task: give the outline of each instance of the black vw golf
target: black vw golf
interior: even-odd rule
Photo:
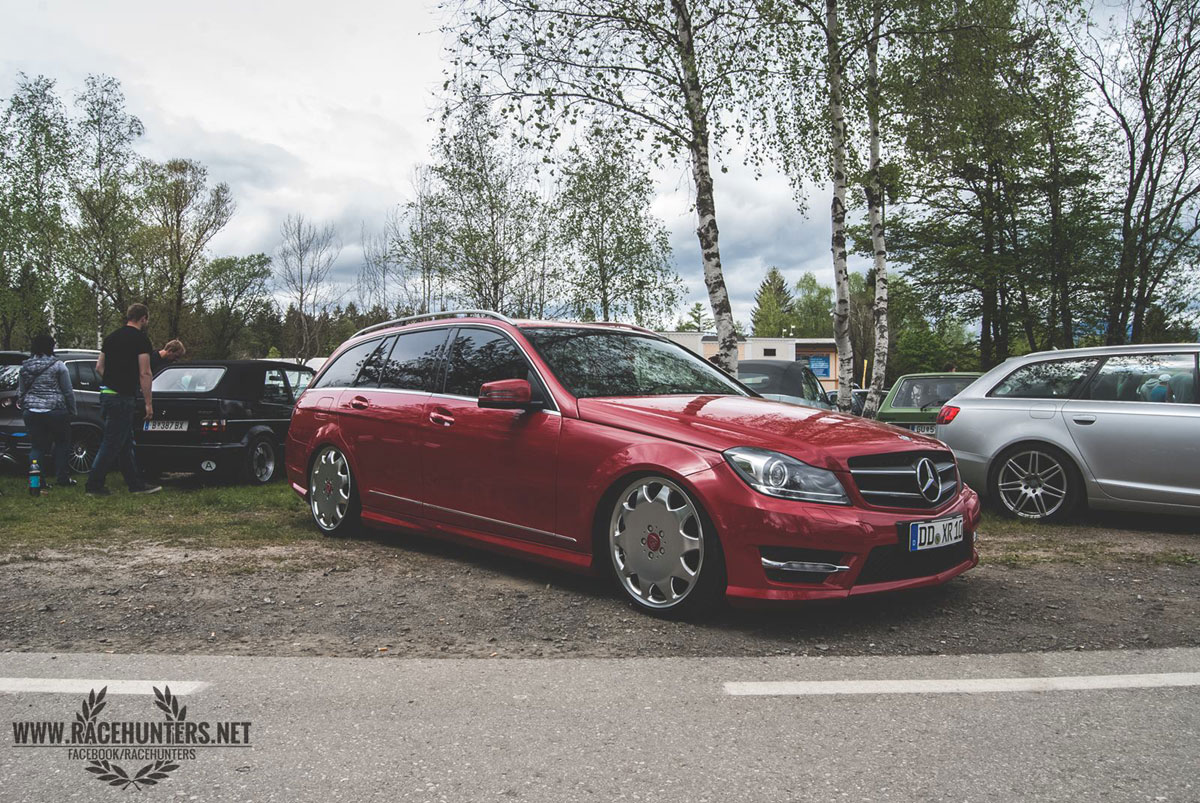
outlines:
[[[161,370],[154,378],[152,389],[154,419],[143,422],[137,436],[137,457],[143,472],[150,476],[167,472],[195,472],[226,477],[259,484],[271,481],[283,466],[282,456],[293,405],[313,377],[313,369],[293,363],[259,360],[199,361],[174,364]]]

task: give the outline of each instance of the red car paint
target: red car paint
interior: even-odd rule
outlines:
[[[347,342],[327,364],[353,345],[395,331],[479,326],[504,332],[521,347],[541,378],[558,412],[481,408],[476,399],[432,393],[310,387],[296,404],[285,455],[291,487],[305,499],[312,456],[327,443],[344,451],[356,480],[364,521],[377,526],[416,529],[577,571],[610,571],[599,522],[612,510],[605,496],[633,474],[655,471],[692,493],[712,522],[725,557],[728,599],[745,603],[830,598],[940,584],[976,565],[979,557],[971,542],[981,517],[977,494],[960,482],[955,493],[934,509],[888,508],[868,503],[850,475],[848,461],[853,457],[921,451],[951,461],[951,452],[938,441],[857,417],[753,398],[728,395],[674,395],[575,399],[521,332],[523,326],[587,328],[586,324],[511,324],[488,319],[456,318],[387,329]],[[780,452],[836,473],[851,500],[850,506],[813,503],[767,496],[749,487],[726,461],[721,451],[737,446],[755,446]],[[961,561],[923,574],[858,582],[872,549],[902,548],[899,525],[962,513],[968,538]],[[820,550],[849,568],[817,582],[784,581],[767,577],[763,548]]]

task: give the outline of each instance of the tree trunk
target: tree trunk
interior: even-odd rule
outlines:
[[[737,341],[729,297],[722,270],[711,172],[707,113],[694,48],[692,21],[686,0],[671,0],[676,23],[676,42],[683,71],[683,80],[692,138],[690,146],[698,219],[697,233],[702,253],[703,272],[717,332],[717,362],[726,372],[737,373]]]
[[[834,331],[838,357],[838,409],[847,413],[852,407],[851,381],[854,371],[850,329],[850,309],[845,227],[847,180],[845,170],[845,126],[842,89],[844,67],[842,60],[837,0],[826,0],[826,34],[832,162],[833,196],[831,207],[832,236],[831,245],[835,282],[836,300],[834,318]]]
[[[873,416],[884,396],[889,352],[888,291],[886,248],[883,212],[884,196],[880,173],[880,93],[878,63],[878,51],[881,22],[881,0],[872,0],[872,27],[867,44],[868,67],[867,82],[867,102],[869,122],[870,158],[867,193],[869,220],[871,234],[875,283],[874,315],[875,343],[873,369],[863,415]]]

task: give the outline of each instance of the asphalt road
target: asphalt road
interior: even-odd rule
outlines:
[[[0,654],[0,719],[5,730],[0,796],[5,801],[117,800],[137,792],[105,786],[63,747],[15,748],[11,721],[73,720],[91,686],[111,682],[102,720],[162,721],[149,687],[172,681],[190,720],[250,722],[250,747],[203,748],[136,799],[227,801],[447,800],[452,801],[832,801],[1200,801],[1200,649],[1150,651],[1033,653],[1014,655],[899,657],[443,660],[18,654]],[[147,761],[118,761],[130,775]],[[858,681],[897,681],[884,687]]]

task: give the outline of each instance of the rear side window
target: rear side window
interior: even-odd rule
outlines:
[[[285,405],[289,405],[293,402],[285,380],[283,371],[276,369],[270,369],[265,371],[263,391],[260,399],[266,403]]]
[[[153,378],[152,393],[205,393],[214,389],[226,372],[226,367],[202,366],[181,366],[166,368]]]
[[[991,391],[989,395],[995,397],[1024,398],[1068,398],[1072,396],[1099,361],[1097,357],[1081,359],[1039,362],[1023,366],[1015,370]]]
[[[1084,397],[1093,400],[1162,403],[1194,403],[1196,399],[1196,363],[1194,354],[1182,353],[1178,354],[1128,355],[1109,357],[1089,385]]]
[[[530,368],[527,360],[508,337],[498,332],[488,330],[463,328],[459,330],[448,348],[447,376],[444,393],[476,398],[483,383],[504,379],[529,379]]]
[[[72,361],[67,364],[73,388],[78,390],[93,391],[99,391],[101,383],[100,377],[95,370],[93,362],[85,361]]]
[[[389,357],[384,363],[380,385],[383,388],[422,391],[433,391],[440,367],[441,349],[447,338],[448,329],[433,329],[401,334],[397,339]]]
[[[380,344],[380,340],[376,339],[361,343],[348,349],[338,357],[321,376],[313,386],[318,388],[331,387],[352,387],[364,362]]]
[[[365,360],[353,385],[357,386],[378,387],[386,359],[396,339],[395,336],[390,336],[381,341],[378,345]]]

